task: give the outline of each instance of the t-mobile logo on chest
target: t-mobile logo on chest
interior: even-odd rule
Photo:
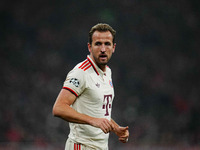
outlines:
[[[111,109],[112,99],[112,95],[104,95],[103,105],[102,109],[106,109],[106,111],[105,116],[109,116],[109,111],[107,110]]]

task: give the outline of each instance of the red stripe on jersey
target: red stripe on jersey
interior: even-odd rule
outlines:
[[[89,60],[86,64],[81,67],[81,69],[83,69],[89,65],[90,64]]]
[[[98,76],[99,74],[97,70],[92,62],[88,56],[87,58],[88,60],[91,64],[97,74]]]
[[[88,62],[87,58],[81,65],[81,66],[78,67],[80,68],[87,62]]]
[[[93,65],[89,64],[84,70],[85,71]]]
[[[73,93],[74,95],[78,97],[78,94],[74,91],[71,89],[67,87],[63,87],[63,89],[66,89]]]
[[[74,143],[74,150],[76,150],[76,143]]]
[[[81,150],[81,144],[79,144],[79,150]]]

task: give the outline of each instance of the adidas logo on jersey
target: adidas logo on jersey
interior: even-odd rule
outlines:
[[[99,88],[100,88],[100,84],[98,83],[96,84],[95,85]]]

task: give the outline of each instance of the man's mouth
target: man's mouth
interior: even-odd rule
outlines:
[[[106,58],[108,56],[106,55],[101,55],[98,57],[102,58]]]
[[[102,54],[100,55],[99,56],[100,61],[104,61],[102,62],[107,61],[107,55]]]

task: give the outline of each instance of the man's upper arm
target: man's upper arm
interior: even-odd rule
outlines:
[[[76,96],[68,90],[66,89],[61,89],[61,90],[54,104],[52,113],[53,113],[54,116],[62,117],[63,116],[66,114],[66,110],[69,108],[71,104],[73,104],[76,99]]]
[[[76,96],[68,90],[64,89],[62,89],[59,94],[57,99],[53,107],[53,115],[57,117],[59,117],[69,122],[85,124],[89,124],[89,122],[91,119],[92,118],[88,116],[83,114],[79,113],[71,107],[69,106],[74,103],[76,99]]]
[[[66,104],[70,106],[72,104],[73,104],[76,99],[76,96],[68,90],[66,89],[61,89],[61,90],[56,100],[56,103],[61,104]]]
[[[56,116],[62,116],[68,114],[72,114],[68,112],[70,111],[71,113],[71,106],[69,109],[69,106],[73,104],[78,96],[82,93],[85,87],[85,83],[84,74],[82,70],[77,68],[76,68],[69,72],[63,85],[63,87],[58,95],[58,96],[55,103],[53,107],[53,114]]]

